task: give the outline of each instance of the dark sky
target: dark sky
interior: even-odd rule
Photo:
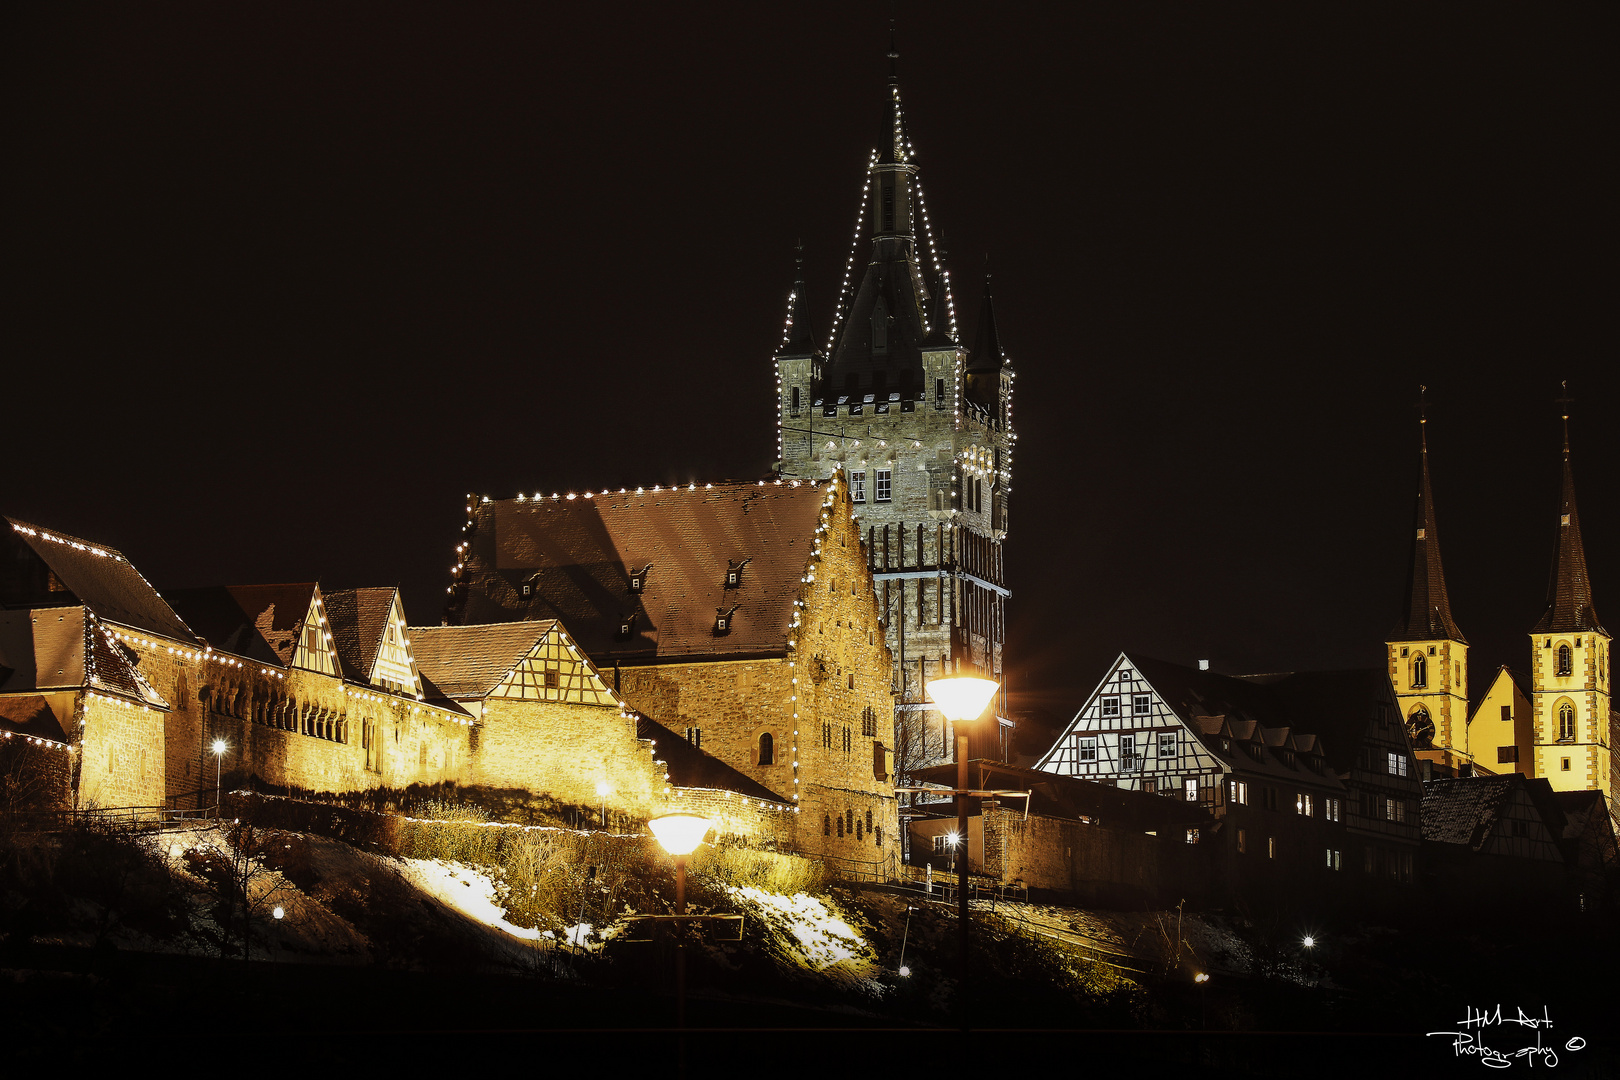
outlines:
[[[412,621],[436,622],[466,495],[760,476],[774,451],[772,370],[797,239],[804,239],[810,303],[822,338],[849,245],[866,156],[879,135],[889,12],[899,17],[903,93],[932,219],[944,231],[970,335],[988,253],[1003,340],[1019,371],[1012,520],[1009,677],[1024,706],[1067,717],[1121,647],[1234,672],[1375,664],[1401,604],[1416,476],[1416,387],[1426,383],[1439,525],[1457,620],[1473,644],[1475,680],[1522,657],[1545,592],[1556,517],[1559,379],[1570,380],[1582,515],[1599,610],[1620,621],[1615,427],[1616,164],[1613,6],[1119,4],[1044,15],[1000,5],[747,5],[705,15],[661,7],[416,9],[400,5],[29,5],[4,17],[3,244],[12,279],[0,299],[6,458],[0,510],[121,547],[159,587],[297,579],[402,585]]]

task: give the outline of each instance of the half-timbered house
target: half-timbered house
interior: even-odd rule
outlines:
[[[1037,764],[1041,770],[1174,798],[1209,810],[1220,824],[1199,842],[1219,844],[1233,889],[1260,882],[1273,891],[1285,879],[1307,887],[1338,890],[1348,874],[1380,889],[1414,881],[1420,788],[1404,729],[1396,722],[1392,694],[1382,673],[1357,671],[1234,678],[1122,653],[1069,726]]]

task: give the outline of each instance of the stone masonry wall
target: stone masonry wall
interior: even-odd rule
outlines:
[[[165,801],[165,714],[98,694],[80,693],[74,709],[82,723],[77,751],[80,755],[77,807],[162,807]]]

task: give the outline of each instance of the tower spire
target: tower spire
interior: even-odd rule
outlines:
[[[1573,402],[1565,382],[1557,402],[1560,406],[1563,435],[1561,492],[1557,540],[1555,546],[1546,610],[1533,629],[1533,633],[1550,633],[1568,631],[1596,631],[1607,634],[1595,613],[1574,488],[1569,437],[1569,407]]]
[[[1426,387],[1420,387],[1420,483],[1414,518],[1414,534],[1404,615],[1390,636],[1390,641],[1416,641],[1449,640],[1467,644],[1452,616],[1440,552],[1429,468],[1426,435]]]
[[[813,356],[816,349],[809,322],[805,314],[803,258],[803,245],[801,240],[795,248],[795,281],[788,300],[788,307],[782,342],[776,354],[779,358]]]

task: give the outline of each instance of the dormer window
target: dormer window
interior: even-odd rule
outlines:
[[[731,589],[740,587],[742,571],[752,559],[746,558],[740,561],[728,560],[728,567],[725,575],[724,588]]]
[[[633,636],[634,630],[635,614],[620,618],[614,639],[622,641],[628,640]]]
[[[723,636],[729,634],[737,607],[733,606],[730,610],[718,608],[713,630],[714,636]]]
[[[632,571],[629,576],[629,591],[634,594],[640,594],[644,592],[648,574],[653,564],[649,563],[639,571]]]

